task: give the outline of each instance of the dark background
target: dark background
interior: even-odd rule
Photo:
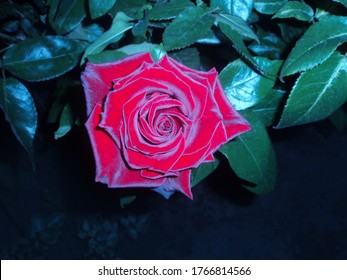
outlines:
[[[94,161],[86,132],[83,127],[76,127],[63,138],[58,140],[44,138],[36,140],[36,168],[34,172],[27,154],[15,138],[1,112],[0,117],[0,249],[1,259],[189,259],[347,259],[347,174],[346,166],[347,146],[347,133],[339,133],[328,121],[287,129],[270,131],[278,161],[278,177],[275,190],[267,195],[255,196],[240,186],[225,163],[202,183],[193,188],[194,201],[177,192],[168,200],[149,190],[123,191],[108,189],[104,185],[94,183]],[[120,207],[119,196],[137,194],[136,200],[124,208]]]

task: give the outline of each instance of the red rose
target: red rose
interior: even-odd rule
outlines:
[[[129,56],[124,59],[112,63],[98,64],[88,63],[82,77],[85,92],[88,118],[86,125],[91,141],[96,163],[96,181],[105,183],[114,188],[133,187],[146,187],[169,193],[179,191],[192,198],[190,182],[191,170],[204,162],[214,161],[213,153],[222,145],[238,135],[249,130],[250,126],[235,110],[226,97],[218,79],[218,74],[214,68],[207,73],[191,69],[166,56],[155,63],[148,52]]]

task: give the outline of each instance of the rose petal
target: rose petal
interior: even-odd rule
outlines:
[[[144,62],[152,63],[153,61],[149,53],[140,53],[125,58],[112,63],[95,64],[91,63],[87,63],[85,70],[82,74],[81,78],[85,93],[87,110],[87,114],[88,116],[98,102],[99,104],[110,90],[112,81],[117,78],[126,76],[130,74],[140,67]]]
[[[163,184],[163,188],[170,192],[174,190],[182,192],[184,194],[191,199],[193,199],[193,196],[191,190],[190,179],[191,175],[191,171],[191,169],[184,170],[179,173],[179,176],[175,177],[168,177],[164,183]]]

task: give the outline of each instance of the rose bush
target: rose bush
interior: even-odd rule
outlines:
[[[88,118],[86,124],[94,153],[96,165],[96,180],[114,188],[133,187],[146,187],[169,194],[177,190],[192,198],[190,180],[192,168],[198,167],[201,163],[214,161],[213,153],[222,145],[238,135],[251,129],[244,118],[237,113],[224,94],[215,69],[205,72],[190,69],[165,55],[157,62],[153,61],[149,53],[142,53],[132,55],[112,63],[96,64],[88,63],[82,77],[85,93]]]

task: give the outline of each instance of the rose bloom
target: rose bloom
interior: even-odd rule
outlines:
[[[96,181],[104,183],[113,188],[144,187],[154,189],[167,197],[175,191],[179,191],[192,199],[190,179],[192,168],[198,167],[201,163],[214,161],[213,153],[224,144],[240,134],[250,130],[249,124],[233,107],[224,94],[215,69],[205,72],[190,69],[165,55],[157,62],[153,61],[149,53],[139,53],[111,63],[98,64],[88,63],[82,77],[85,94],[88,119],[86,123],[94,154],[96,166]]]

